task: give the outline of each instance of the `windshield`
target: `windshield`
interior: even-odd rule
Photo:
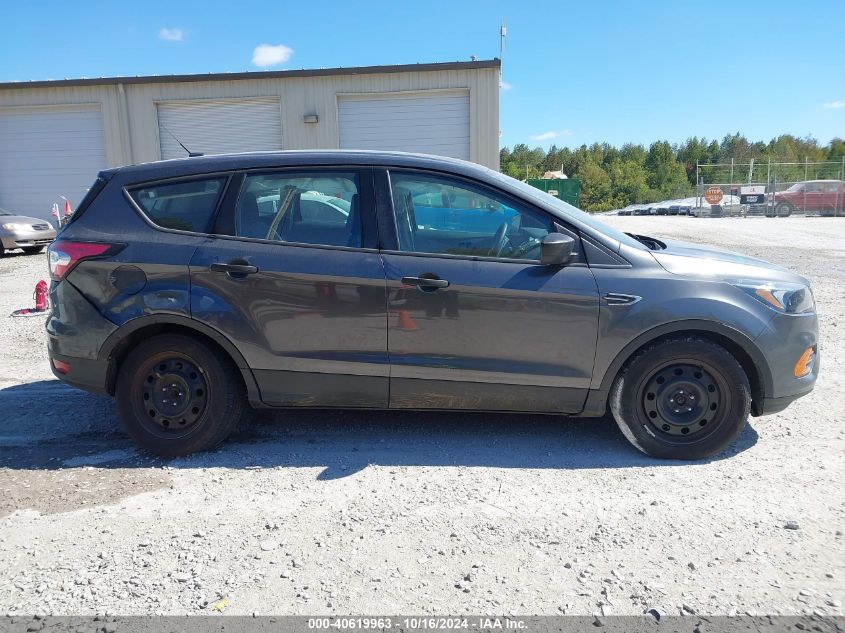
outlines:
[[[793,192],[797,191],[800,191],[804,189],[804,183],[796,183],[785,190],[788,191]]]
[[[577,220],[603,234],[625,245],[642,250],[648,249],[644,245],[630,236],[606,224],[590,214],[580,210],[573,206],[532,186],[500,173],[493,172],[499,179],[507,179],[507,183],[517,187],[527,196],[537,200],[549,203],[564,214]]]

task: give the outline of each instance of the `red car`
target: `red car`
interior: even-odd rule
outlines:
[[[789,216],[793,211],[816,212],[826,216],[841,215],[845,209],[845,182],[838,180],[815,180],[811,181],[798,182],[784,191],[774,193],[774,214],[780,217]]]

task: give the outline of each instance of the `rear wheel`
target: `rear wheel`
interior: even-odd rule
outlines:
[[[751,403],[751,392],[748,378],[737,360],[724,348],[704,338],[691,336],[657,342],[640,351],[622,370],[611,388],[611,410],[622,432],[636,448],[654,457],[676,459],[700,459],[720,453],[736,439],[746,425]]]
[[[22,249],[25,254],[36,254],[40,253],[44,250],[45,246],[34,246],[30,247],[23,247]]]
[[[116,392],[119,415],[129,435],[144,449],[163,457],[174,457],[213,448],[227,438],[236,428],[246,409],[244,388],[238,371],[227,357],[197,340],[184,335],[160,335],[147,340],[131,351],[119,369]]]

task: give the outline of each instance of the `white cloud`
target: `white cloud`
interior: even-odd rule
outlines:
[[[180,28],[168,28],[164,27],[159,32],[159,39],[170,41],[183,41],[183,30]]]
[[[512,85],[507,82],[501,79],[500,84],[500,88],[503,90],[508,91],[512,89]]]
[[[252,63],[258,67],[265,68],[286,62],[290,59],[294,51],[290,48],[284,45],[275,45],[261,44],[254,49]]]
[[[551,140],[560,137],[567,137],[573,134],[572,130],[566,129],[559,131],[549,131],[534,135],[530,136],[530,139],[536,141],[542,141]]]
[[[835,109],[845,108],[845,101],[839,100],[835,100],[824,103],[824,108]]]

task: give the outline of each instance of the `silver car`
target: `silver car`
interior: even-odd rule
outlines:
[[[37,254],[56,239],[56,230],[50,222],[32,217],[22,216],[0,208],[0,257],[5,251],[20,248],[27,254]]]

